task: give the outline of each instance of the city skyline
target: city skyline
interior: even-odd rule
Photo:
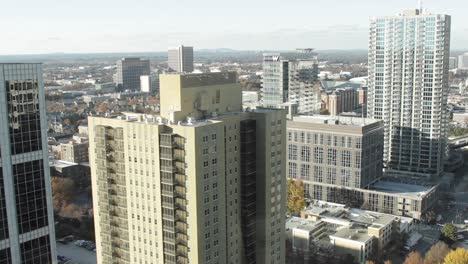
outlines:
[[[403,9],[417,7],[417,1],[407,1],[399,0],[395,2],[362,0],[357,3],[335,0],[324,6],[319,6],[300,0],[293,4],[277,2],[267,3],[263,1],[252,3],[241,1],[233,8],[217,5],[211,0],[194,3],[179,1],[172,3],[157,4],[145,0],[138,5],[122,1],[112,2],[112,12],[105,12],[111,6],[108,1],[92,2],[85,0],[71,10],[67,4],[52,0],[47,0],[37,3],[26,0],[23,4],[8,2],[1,5],[5,15],[0,18],[2,24],[15,26],[3,28],[2,33],[6,39],[15,39],[16,41],[0,44],[0,55],[23,54],[39,54],[55,52],[75,53],[124,52],[140,52],[163,51],[172,46],[176,46],[182,43],[202,49],[221,48],[230,48],[238,50],[287,50],[306,45],[320,49],[367,49],[368,23],[370,17],[396,14]],[[465,3],[460,0],[439,1],[427,0],[423,4],[428,11],[452,15],[453,19],[452,38],[452,49],[468,48],[468,20],[463,13]],[[175,16],[182,18],[174,21],[167,18]],[[46,8],[48,12],[36,12]],[[177,8],[184,3],[185,9]],[[294,17],[289,17],[294,12]]]

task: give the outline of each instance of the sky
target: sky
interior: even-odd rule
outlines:
[[[283,50],[308,47],[319,49],[367,49],[369,17],[393,15],[406,8],[414,8],[418,6],[417,0],[238,0],[231,1],[219,0],[16,0],[0,0],[0,55],[58,53],[145,52],[165,51],[170,47],[182,44],[201,49],[228,48],[240,50]],[[444,13],[452,16],[452,28],[451,49],[468,50],[468,0],[424,0],[423,7],[433,13]]]

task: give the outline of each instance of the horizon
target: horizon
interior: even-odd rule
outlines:
[[[104,0],[96,2],[89,0],[82,0],[71,9],[70,4],[56,0],[44,0],[40,2],[29,0],[19,0],[15,2],[7,2],[2,5],[3,14],[0,18],[0,23],[4,24],[2,37],[10,41],[0,43],[0,55],[32,55],[56,53],[76,53],[80,54],[107,53],[165,52],[167,48],[181,44],[192,46],[197,50],[221,47],[237,50],[288,50],[306,46],[321,50],[366,50],[368,45],[368,26],[370,17],[390,16],[409,8],[417,8],[417,0],[396,0],[391,2],[383,0],[359,0],[355,1],[331,0],[324,5],[320,5],[304,0],[295,0],[288,3],[277,0],[252,2],[245,0],[239,0],[236,5],[224,6],[213,0],[201,0],[195,3],[186,0],[158,3],[148,0],[141,0],[137,3],[131,3],[124,0]],[[455,50],[468,50],[468,18],[464,12],[468,7],[468,2],[460,0],[449,0],[445,1],[425,0],[424,7],[428,12],[452,15],[451,48]]]

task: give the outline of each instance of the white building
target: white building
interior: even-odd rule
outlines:
[[[458,69],[468,70],[468,52],[458,56]]]
[[[193,47],[191,47],[180,45],[180,46],[168,49],[168,64],[169,68],[177,72],[193,72],[194,68],[194,62]]]
[[[427,13],[420,9],[404,11],[396,16],[377,17],[370,19],[369,60],[368,117],[384,120],[385,132],[384,165],[388,171],[401,175],[402,171],[423,176],[438,175],[443,172],[443,162],[445,157],[448,114],[447,108],[449,57],[450,51],[450,31],[451,19],[449,15]]]

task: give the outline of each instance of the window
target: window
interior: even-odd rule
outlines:
[[[336,168],[329,168],[331,167],[327,168],[327,183],[331,184],[335,184],[336,182]]]
[[[297,178],[297,164],[293,162],[289,162],[288,164],[289,168],[289,173],[288,177],[295,179]]]
[[[314,162],[320,164],[324,163],[323,162],[323,148],[321,147],[315,147],[314,150]]]
[[[292,144],[289,144],[288,147],[288,159],[291,160],[297,160],[297,146]]]
[[[211,136],[212,140],[216,140],[216,134],[212,134]]]
[[[304,180],[309,181],[310,179],[310,165],[308,164],[301,164],[301,178]]]
[[[337,165],[336,161],[337,151],[336,149],[328,149],[327,154],[327,163],[330,165]]]
[[[310,147],[308,146],[302,146],[301,149],[301,161],[309,162],[310,160]]]
[[[203,151],[203,155],[208,155],[209,151],[208,153],[208,148],[204,148]]]
[[[342,150],[341,155],[341,166],[346,167],[351,167],[351,152],[348,150]]]

